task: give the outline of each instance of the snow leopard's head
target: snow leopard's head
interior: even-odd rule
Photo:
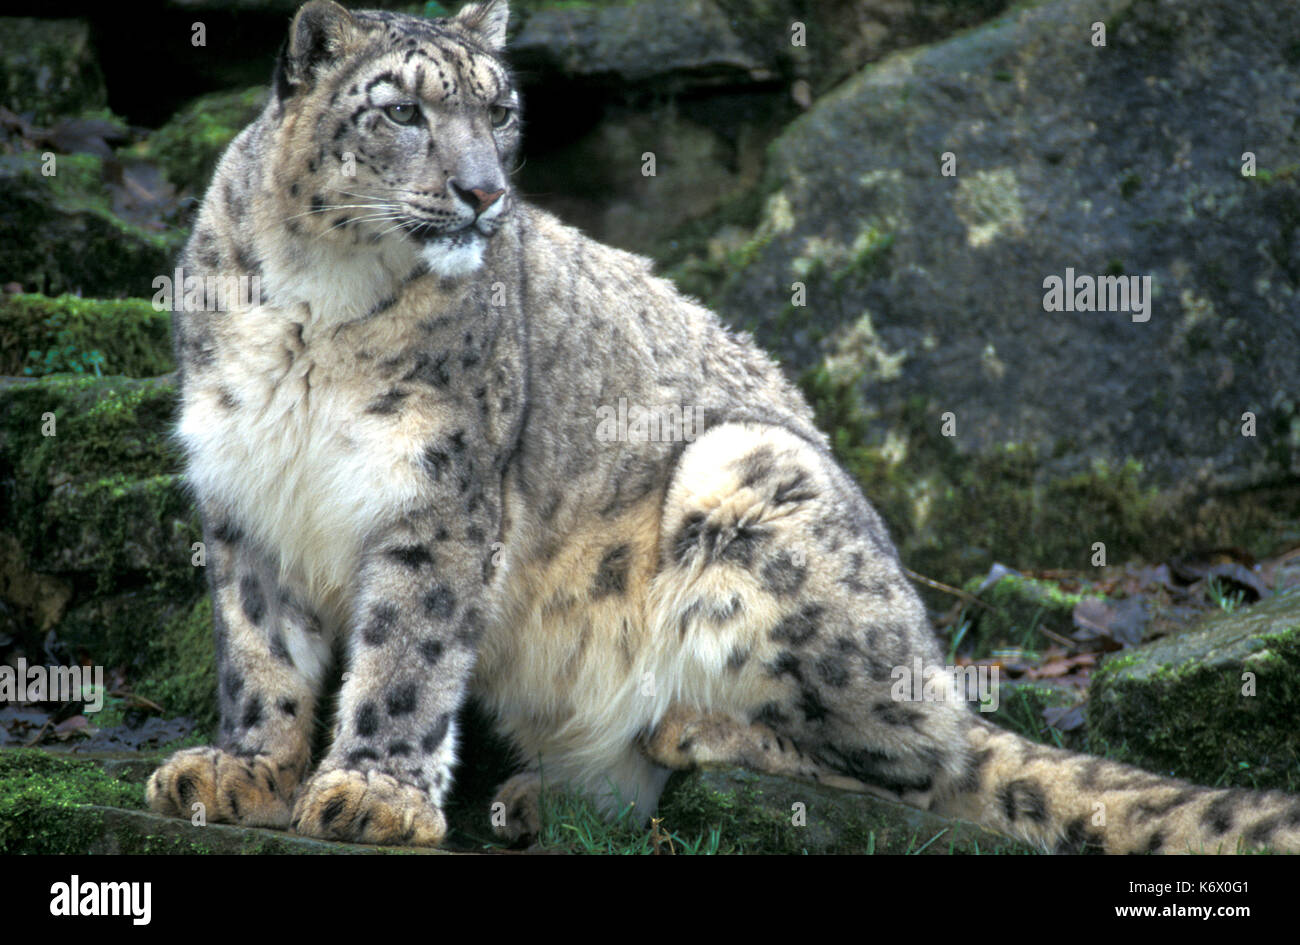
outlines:
[[[295,222],[312,238],[373,246],[396,240],[411,243],[433,272],[452,278],[479,268],[488,242],[509,213],[513,202],[509,176],[521,139],[520,99],[502,57],[509,9],[505,0],[468,5],[452,18],[432,19],[381,11],[349,11],[329,0],[315,0],[298,10],[276,69],[274,86],[285,156],[273,184],[301,207]]]

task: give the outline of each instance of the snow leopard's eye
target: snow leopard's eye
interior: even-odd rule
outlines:
[[[384,114],[393,122],[400,125],[409,125],[414,123],[419,114],[419,108],[414,103],[400,103],[384,107]]]
[[[494,128],[499,128],[503,127],[509,122],[512,111],[508,106],[496,105],[489,108],[489,117]]]

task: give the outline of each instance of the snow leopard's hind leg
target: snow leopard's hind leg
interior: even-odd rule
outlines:
[[[938,675],[923,699],[894,699],[895,670],[939,665],[939,646],[876,513],[821,448],[778,427],[732,423],[713,429],[685,451],[667,496],[661,544],[661,565],[649,603],[676,697],[642,741],[649,758],[674,769],[710,762],[735,764],[879,794],[976,822],[1051,850],[1108,852],[1231,852],[1256,848],[1300,850],[1300,798],[1276,792],[1202,788],[1109,761],[1039,745],[989,724],[954,692],[952,676]]]
[[[754,423],[728,423],[715,428],[685,449],[667,494],[660,541],[660,569],[652,586],[649,608],[664,673],[674,681],[677,703],[646,741],[647,754],[664,765],[680,767],[705,755],[789,774],[862,787],[926,807],[935,789],[964,775],[970,754],[962,736],[968,708],[951,700],[901,704],[891,699],[894,667],[911,667],[914,656],[933,666],[941,657],[921,603],[908,583],[880,519],[822,447],[781,427]]]

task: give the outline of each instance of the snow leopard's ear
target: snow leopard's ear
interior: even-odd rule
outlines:
[[[293,19],[288,38],[281,50],[277,64],[274,84],[277,96],[282,99],[304,87],[309,87],[320,68],[335,59],[338,54],[360,31],[358,23],[348,11],[332,0],[314,0],[301,7]]]
[[[456,26],[492,52],[500,52],[505,48],[509,11],[508,0],[484,0],[484,2],[470,3],[460,9],[456,15],[447,21],[448,25]]]

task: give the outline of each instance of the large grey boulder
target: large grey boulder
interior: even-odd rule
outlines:
[[[1300,468],[1300,299],[1300,133],[1293,104],[1300,98],[1300,5],[1217,0],[1055,0],[1006,14],[988,25],[864,68],[791,124],[769,148],[765,202],[756,227],[715,254],[710,297],[733,322],[748,328],[795,373],[819,369],[817,388],[858,405],[858,429],[878,452],[859,466],[908,470],[914,493],[886,513],[906,534],[943,521],[944,488],[965,488],[950,477],[924,496],[927,478],[937,474],[914,437],[925,430],[931,450],[1009,480],[1018,478],[1025,501],[1007,501],[1021,549],[1036,550],[1032,487],[1083,476],[1076,493],[1095,510],[1069,555],[1054,548],[1040,564],[1083,564],[1091,541],[1113,538],[1099,518],[1119,499],[1087,494],[1099,468],[1135,501],[1151,489],[1195,502],[1263,485],[1295,484]],[[1254,503],[1243,515],[1236,495],[1198,516],[1196,505],[1172,505],[1154,517],[1172,529],[1125,536],[1111,552],[1159,554],[1180,542],[1258,539],[1286,502]],[[1045,311],[1045,278],[1076,274],[1151,277],[1150,320],[1123,312]],[[953,412],[957,436],[940,439],[941,416]],[[1255,154],[1256,176],[1242,176],[1244,151]],[[806,307],[791,303],[795,281],[806,285]],[[956,158],[956,176],[940,174],[944,152]],[[1106,46],[1093,45],[1094,24],[1106,24]],[[1241,435],[1246,412],[1255,416],[1255,437]],[[1137,520],[1142,510],[1126,507],[1117,524]],[[1019,451],[1014,471],[1003,462],[1008,448]]]

